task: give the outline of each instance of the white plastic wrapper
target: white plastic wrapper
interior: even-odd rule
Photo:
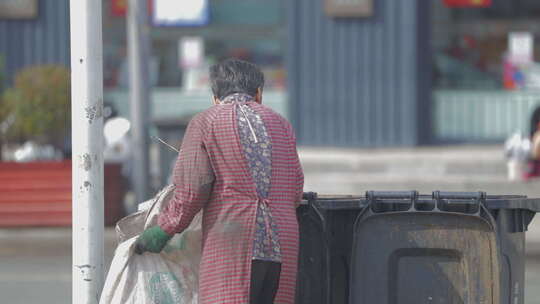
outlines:
[[[174,236],[159,255],[146,252],[142,255],[134,254],[134,245],[137,238],[146,228],[156,225],[159,211],[164,208],[173,194],[174,186],[168,186],[160,192],[152,199],[142,204],[147,208],[120,220],[116,227],[119,244],[117,248],[101,295],[100,304],[158,304],[198,304],[198,291],[199,265],[201,257],[201,244],[202,240],[201,221],[201,213],[197,214],[188,228],[183,232]]]
[[[530,158],[531,148],[531,143],[530,139],[523,136],[520,132],[516,132],[505,141],[504,150],[505,148],[505,156],[509,159],[520,161],[525,161]]]

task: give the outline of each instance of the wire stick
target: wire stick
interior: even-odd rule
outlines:
[[[179,153],[179,150],[174,147],[166,142],[160,138],[156,136],[151,136],[151,138],[157,140],[163,144],[167,146],[175,151]]]

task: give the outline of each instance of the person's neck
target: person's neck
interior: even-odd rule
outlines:
[[[248,94],[244,93],[233,93],[221,99],[219,103],[222,104],[230,104],[240,102],[240,103],[253,102],[255,101],[254,97]]]

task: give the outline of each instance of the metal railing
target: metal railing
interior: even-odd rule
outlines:
[[[466,142],[485,141],[502,141],[510,135],[518,131],[527,134],[529,130],[531,116],[535,109],[540,106],[540,91],[468,91],[434,90],[433,95],[433,125],[435,138],[440,141],[462,141]]]

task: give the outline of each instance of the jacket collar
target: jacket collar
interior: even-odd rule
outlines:
[[[252,102],[255,100],[254,99],[251,95],[243,93],[234,93],[232,94],[227,96],[221,100],[220,99],[220,104],[226,104],[241,103]]]

